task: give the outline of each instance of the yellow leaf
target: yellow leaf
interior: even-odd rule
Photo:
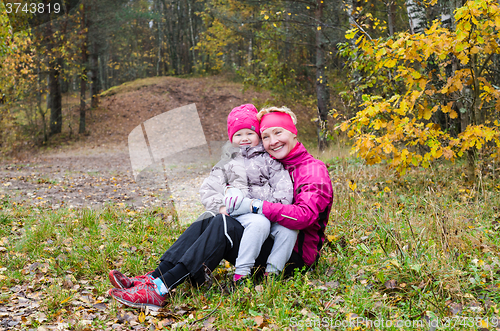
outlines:
[[[350,313],[346,314],[346,319],[349,321],[354,320],[358,318],[358,315],[354,313]]]
[[[416,79],[417,79],[421,78],[421,74],[417,71],[413,71],[411,74],[415,80]]]
[[[354,180],[352,180],[352,179],[348,181],[349,188],[353,191],[355,191],[357,187],[357,185]]]
[[[481,319],[481,320],[478,321],[476,320],[479,327],[485,329],[487,329],[489,326],[487,321]]]
[[[355,37],[356,36],[356,32],[358,32],[358,30],[357,29],[353,29],[351,30],[347,30],[345,34],[345,38],[347,39],[351,39]]]
[[[337,236],[335,235],[328,235],[326,236],[328,241],[331,242],[333,242],[337,240]]]
[[[141,311],[138,317],[138,319],[139,323],[143,323],[145,321],[145,317],[146,317],[144,313],[144,312]]]
[[[389,143],[387,144],[383,147],[384,152],[387,154],[391,153],[393,149],[393,145]]]
[[[424,111],[423,118],[427,120],[429,120],[431,118],[432,114],[432,113],[431,109],[427,108]]]
[[[321,28],[319,25],[317,28],[318,31],[322,29]]]
[[[470,31],[471,29],[471,23],[468,21],[466,21],[463,25],[465,31]]]
[[[69,301],[72,297],[70,296],[59,303],[61,304],[61,305]]]
[[[389,59],[389,60],[385,62],[385,66],[389,68],[391,68],[395,66],[397,61],[394,59]]]
[[[454,119],[458,117],[458,114],[453,110],[451,110],[449,115],[451,119]]]

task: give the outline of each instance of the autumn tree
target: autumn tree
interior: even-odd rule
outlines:
[[[500,145],[500,124],[498,120],[500,109],[500,90],[492,82],[494,70],[492,60],[500,51],[498,43],[500,30],[500,7],[495,0],[469,1],[454,12],[455,30],[444,28],[438,19],[422,33],[400,33],[391,38],[368,39],[363,35],[356,41],[357,49],[352,49],[348,44],[344,45],[343,53],[357,60],[350,63],[352,70],[361,70],[368,78],[360,88],[365,91],[377,86],[382,86],[378,94],[365,93],[358,113],[351,119],[342,123],[341,128],[354,138],[354,150],[370,164],[386,161],[402,174],[411,166],[428,167],[432,161],[443,158],[449,160],[466,155],[469,167],[469,177],[474,178],[476,151],[483,151],[492,157],[498,158]],[[352,30],[347,33],[348,39],[353,37],[360,31]],[[466,118],[466,125],[460,125],[459,114]],[[440,115],[444,116],[444,122],[440,121]]]
[[[20,137],[24,130],[31,134],[36,134],[31,131],[37,119],[37,106],[39,106],[36,96],[36,91],[41,87],[37,82],[36,72],[31,69],[35,62],[32,39],[28,31],[23,30],[15,32],[7,16],[2,13],[0,17],[0,137],[0,150],[5,153],[9,153],[16,152],[20,147]],[[3,4],[0,4],[0,9],[4,10]],[[22,104],[18,103],[22,100]]]
[[[246,83],[273,90],[281,94],[286,98],[293,98],[304,101],[315,97],[315,103],[308,103],[317,110],[318,144],[320,148],[324,148],[328,142],[324,133],[330,107],[330,91],[328,77],[328,61],[333,61],[336,42],[343,39],[342,24],[347,22],[342,9],[342,3],[311,0],[298,2],[274,1],[263,3],[252,1],[234,0],[216,1],[207,1],[206,9],[201,14],[207,28],[201,35],[201,39],[197,46],[202,54],[206,54],[211,68],[227,68],[234,69],[244,78]]]

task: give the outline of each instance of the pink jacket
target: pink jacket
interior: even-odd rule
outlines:
[[[325,239],[325,231],[333,201],[333,192],[332,183],[327,169],[324,163],[312,157],[301,143],[299,142],[289,155],[283,159],[279,160],[289,172],[294,186],[294,199],[292,205],[285,205],[277,203],[263,202],[263,213],[270,221],[278,223],[290,229],[300,230],[294,250],[302,256],[304,262],[310,266],[319,259],[319,253]]]

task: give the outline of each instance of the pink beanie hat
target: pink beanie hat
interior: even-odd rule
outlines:
[[[256,116],[258,112],[254,105],[250,104],[244,104],[233,109],[228,116],[227,121],[227,126],[229,139],[232,143],[232,138],[234,134],[238,131],[242,129],[250,129],[256,132],[260,137],[260,125],[258,120]]]

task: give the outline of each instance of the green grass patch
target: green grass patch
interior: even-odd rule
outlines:
[[[126,82],[120,85],[112,87],[105,91],[100,94],[101,97],[107,97],[118,94],[138,90],[144,87],[155,85],[161,83],[165,81],[165,76],[160,77],[152,77],[133,80],[135,81]]]

